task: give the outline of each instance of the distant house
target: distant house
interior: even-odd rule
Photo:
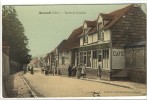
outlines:
[[[88,26],[88,24],[85,20],[83,27],[84,27],[84,31],[81,37],[80,38],[79,59],[80,63],[84,63],[87,64],[87,75],[90,77],[95,77],[97,74],[97,68],[100,63],[102,68],[101,75],[101,79],[110,80],[116,79],[119,78],[124,78],[128,77],[128,73],[126,64],[126,58],[125,45],[146,40],[146,16],[145,14],[139,6],[135,4],[126,7],[107,14],[100,13],[97,20],[96,21],[96,26],[93,24],[93,26]],[[145,64],[141,66],[144,68]],[[90,22],[94,23],[95,21],[94,22]]]
[[[61,48],[59,56],[61,60],[61,56],[62,58],[62,59],[59,66],[60,66],[61,72],[62,74],[66,74],[66,76],[68,72],[67,69],[69,65],[74,65],[72,64],[77,65],[78,63],[78,56],[76,56],[78,52],[77,49],[78,49],[80,44],[80,40],[79,36],[81,35],[83,30],[82,27],[82,26],[78,28],[73,31],[68,38],[65,43],[63,47]]]

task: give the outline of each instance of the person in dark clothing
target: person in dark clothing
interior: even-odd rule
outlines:
[[[81,76],[81,72],[82,70],[81,65],[78,65],[77,70],[77,74],[76,72],[77,75],[78,80]]]
[[[27,71],[27,67],[24,63],[23,68],[24,73],[25,75]]]
[[[30,72],[32,74],[34,74],[33,67],[31,67]]]
[[[76,75],[76,70],[77,72],[76,67],[76,66],[73,65],[72,70],[71,68],[72,73],[72,77],[75,77]]]
[[[73,66],[69,65],[68,70],[68,75],[70,78],[71,75],[72,70],[71,72],[72,68],[72,67]]]

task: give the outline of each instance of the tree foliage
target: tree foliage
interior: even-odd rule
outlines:
[[[21,64],[28,63],[29,63],[30,59],[31,59],[31,55],[29,55],[29,51],[31,51],[27,48],[28,40],[27,36],[25,36],[24,31],[25,31],[23,26],[21,22],[19,21],[17,13],[14,7],[12,6],[3,6],[2,11],[2,42],[5,42],[9,47],[10,48],[9,51],[10,60],[16,61],[17,62]]]

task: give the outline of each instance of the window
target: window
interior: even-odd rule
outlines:
[[[84,56],[83,63],[84,64],[88,64],[86,63],[87,61],[87,52],[84,52],[83,58]]]
[[[103,30],[100,30],[100,39],[103,39],[104,35],[104,34]]]
[[[83,52],[80,52],[80,64],[84,63],[83,62]]]
[[[109,49],[105,50],[103,50],[103,68],[106,68],[107,69],[109,65]]]
[[[102,60],[102,54],[101,50],[98,50],[98,61],[101,62]]]
[[[98,26],[98,38],[99,40],[103,40],[104,36],[104,31],[102,29],[102,25],[103,27],[102,23],[99,23]]]
[[[97,59],[97,51],[93,51],[93,59]]]
[[[87,67],[91,67],[91,51],[87,51]]]
[[[99,55],[98,57],[98,61],[101,62],[102,60],[102,55]]]
[[[93,51],[92,64],[92,68],[97,68],[98,61],[97,57],[98,59],[97,55],[98,57],[97,53],[98,54],[96,50],[94,51]]]
[[[86,35],[84,35],[84,40],[83,38],[84,42],[83,40],[84,43],[88,43],[88,36]]]
[[[62,65],[66,64],[65,63],[65,57],[62,57]]]

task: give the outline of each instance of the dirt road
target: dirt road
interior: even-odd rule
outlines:
[[[141,95],[140,91],[131,89],[107,84],[96,82],[88,81],[80,79],[66,77],[60,76],[51,76],[53,75],[45,76],[44,73],[43,75],[39,69],[34,72],[34,75],[33,75],[29,73],[25,73],[27,74],[23,75],[24,77],[32,88],[37,94],[38,96],[43,97],[85,97],[104,96],[139,96]]]

